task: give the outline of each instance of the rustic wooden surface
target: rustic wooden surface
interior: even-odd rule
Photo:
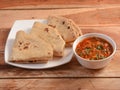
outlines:
[[[70,1],[64,0],[11,0],[1,0],[0,7],[0,90],[35,90],[39,89],[42,90],[95,90],[120,90],[120,59],[120,39],[119,41],[120,33],[120,0],[68,0]],[[30,70],[19,68],[5,64],[4,59],[4,49],[7,37],[12,26],[15,20],[30,19],[35,19],[46,18],[50,15],[58,15],[73,19],[80,27],[83,33],[83,34],[92,32],[96,32],[106,34],[108,35],[116,41],[117,46],[117,50],[115,55],[111,62],[108,66],[103,69],[97,70],[90,70],[83,67],[79,64],[74,56],[73,57],[70,63],[57,67],[49,69],[37,70]]]

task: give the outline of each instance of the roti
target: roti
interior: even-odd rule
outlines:
[[[48,19],[48,25],[52,27],[57,29],[60,34],[65,41],[66,43],[73,42],[78,36],[82,35],[81,30],[78,25],[76,25],[74,21],[70,19],[64,18],[66,17],[54,16],[49,16]]]
[[[56,29],[45,24],[43,24],[39,22],[35,22],[30,33],[36,35],[40,38],[41,38],[50,44],[53,48],[53,55],[56,56],[63,56],[64,54],[65,42],[62,38],[60,34],[59,34],[57,29],[56,31]]]
[[[53,49],[50,44],[46,42],[40,38],[36,37],[35,35],[27,34],[23,31],[22,32],[21,30],[17,32],[15,40],[13,45],[12,52],[11,56],[9,61],[21,63],[34,63],[38,62],[36,63],[41,62],[39,63],[47,62],[47,61],[52,59],[53,57]]]

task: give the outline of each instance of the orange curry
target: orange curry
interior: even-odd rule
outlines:
[[[91,38],[87,38],[80,42],[78,44],[76,48],[76,51],[79,56],[86,59],[91,60],[96,60],[103,59],[111,55],[113,51],[113,48],[110,43],[109,44],[106,40],[96,37],[89,37]]]

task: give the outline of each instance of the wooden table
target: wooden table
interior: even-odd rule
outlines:
[[[120,90],[120,36],[120,0],[68,0],[70,1],[64,0],[11,0],[1,0],[0,5],[0,90],[20,90],[18,89],[25,90],[35,90],[33,89],[40,90],[45,90],[43,89],[50,90],[82,90],[82,89],[89,90]],[[80,27],[83,33],[83,34],[91,32],[95,32],[102,33],[108,35],[114,39],[116,41],[117,45],[117,50],[115,55],[112,61],[108,66],[103,69],[97,70],[90,70],[83,67],[78,63],[74,56],[73,57],[70,63],[57,67],[51,69],[35,70],[31,70],[19,68],[5,64],[4,59],[4,49],[6,40],[10,30],[15,20],[30,19],[37,19],[46,18],[50,15],[58,15],[67,17],[73,19]]]

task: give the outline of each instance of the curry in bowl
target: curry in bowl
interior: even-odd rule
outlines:
[[[97,37],[89,37],[85,39],[78,43],[76,49],[75,50],[78,55],[83,58],[89,60],[98,60],[103,59],[109,56],[113,53],[113,48],[111,44],[107,41],[101,38]]]

